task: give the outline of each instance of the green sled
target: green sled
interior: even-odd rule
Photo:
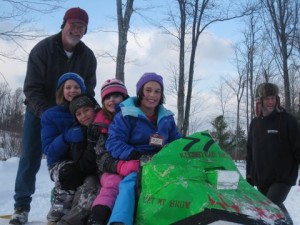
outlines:
[[[280,209],[246,181],[240,173],[231,157],[219,147],[207,131],[195,133],[187,137],[179,139],[167,145],[148,162],[144,164],[141,171],[140,192],[137,208],[135,225],[161,225],[174,224],[178,225],[185,224],[189,225],[196,224],[200,225],[205,224],[234,224],[271,224],[277,225],[286,224],[284,214]]]

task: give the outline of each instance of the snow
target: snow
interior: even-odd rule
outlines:
[[[31,209],[29,216],[29,221],[28,225],[45,225],[47,213],[50,207],[50,193],[54,183],[50,180],[47,167],[46,160],[42,159],[41,167],[37,175],[36,190],[32,200]],[[14,184],[18,166],[19,158],[11,158],[6,161],[0,161],[0,184],[1,182],[0,191],[0,215],[5,215],[13,213],[13,206],[14,202],[13,198],[14,192]],[[292,187],[291,191],[288,197],[285,202],[285,205],[291,216],[293,220],[295,225],[300,225],[300,216],[299,212],[300,200],[300,186],[296,186]],[[238,167],[242,175],[246,174],[245,173],[245,167],[243,164],[239,164]],[[7,220],[0,220],[0,225],[5,224],[9,224]]]

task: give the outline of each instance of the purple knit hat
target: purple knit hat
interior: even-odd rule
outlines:
[[[152,72],[148,72],[150,73],[144,73],[137,83],[136,86],[136,93],[138,96],[138,93],[143,86],[145,84],[150,81],[154,81],[158,82],[161,86],[162,90],[164,87],[163,82],[163,78],[162,76]]]

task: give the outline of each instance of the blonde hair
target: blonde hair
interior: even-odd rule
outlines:
[[[69,102],[65,100],[64,95],[64,91],[65,81],[58,89],[56,92],[56,104],[58,105],[62,105],[66,103],[67,103]]]

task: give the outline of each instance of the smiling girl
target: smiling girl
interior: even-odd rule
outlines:
[[[163,146],[181,137],[174,120],[174,114],[163,106],[164,100],[164,86],[162,76],[155,73],[145,73],[139,80],[136,85],[136,91],[137,97],[131,97],[120,104],[120,112],[116,114],[112,123],[109,128],[109,136],[106,143],[107,150],[111,153],[114,158],[125,160],[138,160],[142,161],[146,158],[150,158],[164,147]],[[137,173],[133,172],[123,179],[119,187],[119,193],[110,219],[110,223],[124,224],[128,225],[133,223],[135,199],[135,186]]]

